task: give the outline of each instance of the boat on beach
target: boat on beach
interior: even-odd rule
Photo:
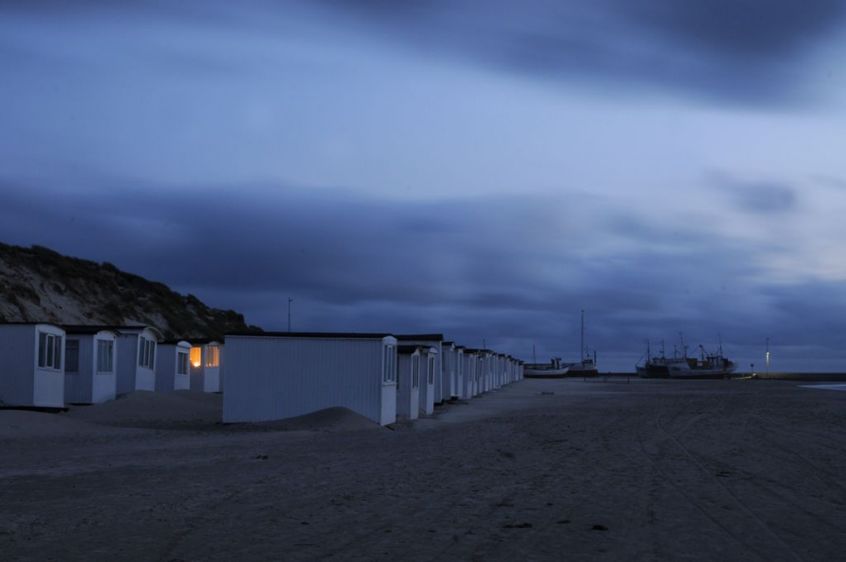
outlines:
[[[598,371],[595,357],[584,357],[581,362],[574,363],[569,365],[568,376],[577,377],[592,377],[598,375]]]
[[[700,357],[688,357],[686,348],[682,337],[682,353],[679,357],[675,351],[673,357],[665,357],[663,351],[660,356],[653,357],[648,345],[646,359],[643,364],[636,365],[636,373],[642,378],[708,379],[720,379],[730,377],[736,368],[736,364],[724,356],[721,344],[717,353],[709,353],[700,345]]]
[[[591,356],[584,344],[585,327],[584,316],[584,310],[581,310],[581,317],[580,344],[580,353],[581,359],[577,362],[569,364],[568,376],[577,377],[593,377],[598,375],[596,356],[596,352]]]
[[[524,378],[537,378],[541,379],[554,378],[562,378],[568,375],[569,365],[562,365],[559,358],[554,358],[548,363],[533,363],[524,365]]]

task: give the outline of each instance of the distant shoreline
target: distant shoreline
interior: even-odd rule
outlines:
[[[826,381],[846,381],[846,372],[773,372],[767,373],[755,372],[755,378],[759,379],[774,380]],[[600,372],[597,377],[637,377],[636,372]],[[748,372],[735,372],[731,378],[751,377],[753,373]],[[661,379],[647,379],[650,380],[663,380]],[[682,380],[680,379],[670,379],[673,380]]]

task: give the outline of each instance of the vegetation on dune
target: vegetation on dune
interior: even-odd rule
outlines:
[[[0,243],[0,321],[49,322],[63,324],[98,324],[115,325],[143,323],[157,327],[167,338],[209,337],[220,338],[228,331],[261,330],[256,327],[247,325],[242,314],[233,311],[210,308],[193,295],[181,295],[162,283],[147,280],[142,277],[122,271],[112,264],[65,256],[43,246],[21,247]]]

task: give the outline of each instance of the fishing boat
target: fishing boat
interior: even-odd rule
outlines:
[[[568,376],[577,377],[590,377],[597,376],[598,372],[596,358],[596,352],[594,351],[592,356],[588,351],[584,344],[585,334],[584,309],[581,314],[580,348],[580,361],[569,364]]]
[[[636,365],[637,374],[642,378],[669,378],[671,370],[685,369],[682,364],[687,364],[685,360],[681,358],[653,357],[645,361],[643,365]]]
[[[554,378],[562,378],[566,376],[569,370],[569,365],[562,365],[559,358],[554,358],[548,363],[532,363],[524,365],[524,378],[537,378],[541,379]]]
[[[707,379],[717,379],[729,377],[734,371],[736,367],[735,363],[724,356],[721,343],[717,353],[708,353],[702,345],[700,345],[700,357],[687,357],[687,348],[684,344],[683,336],[681,336],[682,345],[681,357],[675,350],[672,358],[665,357],[662,349],[661,356],[653,357],[648,345],[646,359],[643,365],[636,365],[636,370],[639,377],[646,378]]]

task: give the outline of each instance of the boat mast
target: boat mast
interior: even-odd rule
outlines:
[[[581,348],[580,353],[580,362],[584,362],[585,357],[584,336],[584,311],[582,308],[581,313],[581,331],[580,344]]]

